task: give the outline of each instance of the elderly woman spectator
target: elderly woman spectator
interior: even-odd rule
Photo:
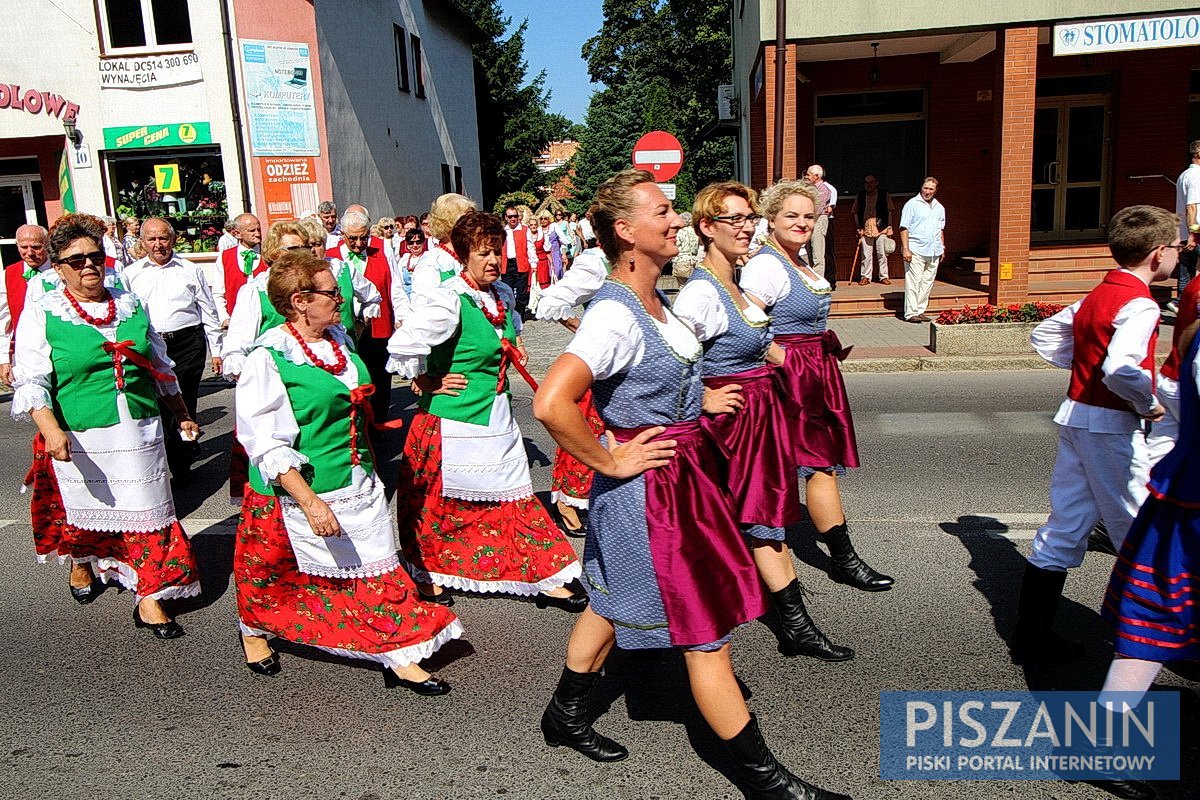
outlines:
[[[124,217],[121,221],[124,233],[122,240],[122,245],[128,258],[126,263],[130,263],[145,255],[139,256],[134,256],[134,246],[140,242],[140,220],[135,216],[131,216]]]
[[[526,359],[511,288],[499,281],[505,238],[503,223],[495,215],[469,211],[455,223],[450,235],[459,263],[459,274],[426,293],[388,343],[390,369],[407,379],[427,376],[406,443],[397,497],[402,549],[415,579],[430,596],[448,599],[445,588],[535,596],[538,607],[553,606],[577,613],[587,605],[586,593],[576,583],[581,568],[574,551],[534,494],[520,429],[513,418],[506,371],[510,365],[523,372]],[[427,389],[445,377],[446,383],[436,392]]]
[[[249,455],[251,468],[235,545],[234,568],[240,624],[248,669],[267,676],[280,672],[280,662],[264,637],[271,635],[338,655],[375,661],[383,666],[385,686],[402,686],[421,695],[446,694],[449,685],[425,671],[418,663],[461,634],[461,626],[447,609],[420,601],[411,581],[399,567],[388,503],[366,435],[373,419],[369,399],[374,388],[348,334],[340,326],[340,306],[346,301],[326,262],[302,247],[274,260],[266,286],[271,305],[284,322],[265,331],[246,360],[235,393],[238,437]]]
[[[422,229],[426,236],[426,248],[428,254],[414,270],[412,275],[411,288],[413,292],[423,292],[438,287],[442,282],[458,275],[462,268],[450,240],[450,233],[456,223],[464,214],[477,208],[475,202],[460,194],[448,193],[440,196],[433,201],[430,211],[422,217]]]
[[[387,217],[381,217],[371,229],[371,235],[378,238],[382,242],[385,255],[390,266],[394,269],[396,263],[399,256],[399,243],[395,238],[396,226],[395,218]]]
[[[168,481],[162,424],[156,399],[161,396],[174,415],[181,434],[193,440],[201,434],[183,402],[163,340],[150,325],[148,313],[136,295],[105,284],[104,222],[90,215],[66,215],[49,230],[48,255],[63,284],[33,299],[20,318],[17,335],[12,412],[15,419],[32,419],[39,431],[34,443],[32,524],[38,560],[72,560],[70,592],[79,603],[92,603],[104,584],[114,581],[135,593],[134,624],[165,640],[183,636],[183,628],[162,608],[161,601],[198,595],[200,586],[189,542],[178,522]]]

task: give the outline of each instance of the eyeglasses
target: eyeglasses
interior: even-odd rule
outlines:
[[[736,214],[731,215],[722,215],[714,216],[709,219],[716,221],[721,221],[729,223],[733,227],[741,227],[748,223],[756,225],[762,219],[761,215],[754,214],[750,215]]]
[[[409,239],[406,243],[410,246],[417,245],[424,246],[427,240],[421,239]]]
[[[519,219],[519,215],[514,214],[505,215],[506,220],[507,219]]]
[[[93,252],[77,254],[58,260],[57,263],[67,265],[74,270],[81,270],[88,261],[94,266],[105,266],[106,256],[105,251],[95,251]]]
[[[345,300],[340,290],[335,289],[333,290],[303,290],[302,293],[323,295],[331,299],[336,304],[340,305]]]
[[[1161,245],[1163,248],[1176,250],[1177,252],[1181,252],[1187,247],[1186,243],[1178,243],[1176,244],[1169,244]]]
[[[345,242],[364,243],[369,241],[370,237],[367,233],[363,235],[344,235]]]
[[[298,250],[309,249],[316,245],[294,245],[290,246],[281,248],[283,251],[288,252]]]

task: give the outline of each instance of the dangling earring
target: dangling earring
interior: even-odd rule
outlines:
[[[635,260],[633,256],[629,256],[628,263],[630,271],[634,271],[635,267]]]

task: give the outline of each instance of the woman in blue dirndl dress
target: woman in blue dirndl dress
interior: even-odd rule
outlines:
[[[845,799],[801,781],[781,766],[764,743],[754,717],[748,711],[733,672],[729,642],[733,629],[765,612],[766,602],[753,560],[741,539],[729,494],[723,483],[723,464],[718,447],[701,425],[700,343],[654,289],[664,264],[678,252],[674,236],[684,223],[647,172],[627,169],[600,186],[593,211],[595,230],[614,268],[586,313],[573,341],[551,368],[535,398],[534,413],[564,449],[597,472],[590,495],[591,521],[585,546],[583,579],[590,584],[590,602],[571,634],[564,671],[540,723],[547,745],[565,745],[597,761],[617,761],[629,755],[625,747],[595,732],[587,716],[587,698],[613,645],[626,649],[682,647],[693,694],[703,717],[727,746],[742,773],[747,798]],[[607,449],[594,437],[576,403],[590,389],[610,437]]]

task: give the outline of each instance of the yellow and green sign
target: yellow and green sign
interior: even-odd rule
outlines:
[[[110,127],[103,129],[105,148],[111,150],[181,146],[212,143],[210,124],[206,122],[190,122],[188,123],[154,124],[135,126]]]

